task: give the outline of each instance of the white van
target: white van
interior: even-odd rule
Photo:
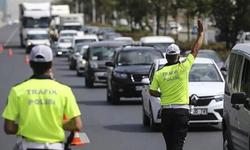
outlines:
[[[159,48],[159,51],[160,49],[163,53],[165,57],[165,51],[169,45],[173,44],[174,42],[175,44],[175,40],[171,37],[167,36],[145,36],[147,37],[142,37],[140,40],[141,44],[144,45],[151,45]]]
[[[99,40],[97,36],[98,35],[92,34],[94,35],[90,35],[78,36],[74,36],[72,42],[72,49],[74,49],[75,45],[79,43],[87,43],[98,42]]]
[[[225,88],[224,101],[223,120],[222,124],[223,132],[223,149],[232,150],[249,150],[250,142],[249,138],[250,136],[250,77],[250,43],[245,43],[243,44],[238,44],[234,46],[231,52],[229,59],[228,71],[227,71]]]

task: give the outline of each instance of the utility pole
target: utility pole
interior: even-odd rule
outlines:
[[[92,22],[95,23],[96,21],[96,11],[95,4],[95,0],[92,0]]]
[[[204,23],[204,27],[206,30],[204,32],[204,44],[207,45],[208,43],[208,19],[206,16]]]

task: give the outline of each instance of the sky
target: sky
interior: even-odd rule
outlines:
[[[19,4],[20,4],[24,2],[51,2],[54,0],[7,0],[7,14],[10,14],[11,15],[11,19],[10,20],[18,19],[19,17],[19,6],[18,8]]]

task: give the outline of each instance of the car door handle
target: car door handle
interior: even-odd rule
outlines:
[[[239,105],[234,104],[231,106],[237,110],[241,110],[240,109]]]

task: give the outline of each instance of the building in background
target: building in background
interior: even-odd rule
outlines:
[[[7,1],[7,6],[4,8],[7,8],[6,13],[7,11],[7,16],[9,16],[8,20],[12,20],[19,19],[19,4],[20,4],[24,2],[52,2],[55,0],[4,0],[4,1]],[[3,1],[3,0],[1,0],[0,1]]]

